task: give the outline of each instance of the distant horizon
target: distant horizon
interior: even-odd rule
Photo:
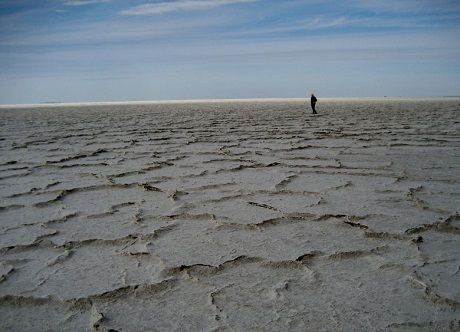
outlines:
[[[73,106],[124,105],[172,104],[179,103],[198,103],[243,102],[267,102],[288,101],[309,102],[309,97],[271,97],[269,98],[217,98],[195,99],[176,99],[124,100],[86,101],[67,102],[51,101],[47,102],[31,103],[0,104],[1,109],[9,108],[45,107]],[[381,101],[388,100],[412,100],[416,99],[425,100],[452,99],[460,99],[460,95],[455,96],[356,96],[350,97],[346,96],[322,97],[318,96],[319,102],[326,101],[342,100],[346,101],[361,100],[359,99]]]

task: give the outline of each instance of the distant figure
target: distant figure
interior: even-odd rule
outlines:
[[[317,99],[314,94],[311,94],[311,105],[313,112],[312,114],[317,114],[315,107],[316,105]]]

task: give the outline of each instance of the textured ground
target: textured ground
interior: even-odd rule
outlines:
[[[319,101],[319,116],[311,116],[302,102],[177,104],[169,105],[132,105],[0,110],[0,330],[70,330],[167,331],[178,330],[407,331],[460,330],[460,100],[440,101]]]

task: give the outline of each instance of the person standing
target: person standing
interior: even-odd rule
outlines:
[[[311,105],[313,112],[312,114],[317,114],[315,107],[316,105],[317,99],[313,93],[311,95]]]

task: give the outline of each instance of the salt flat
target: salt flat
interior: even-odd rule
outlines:
[[[390,100],[319,100],[317,117],[311,115],[307,103],[299,100],[103,105],[74,105],[0,110],[0,330],[28,330],[209,331],[261,330],[282,331],[424,331],[460,329],[460,99]]]

